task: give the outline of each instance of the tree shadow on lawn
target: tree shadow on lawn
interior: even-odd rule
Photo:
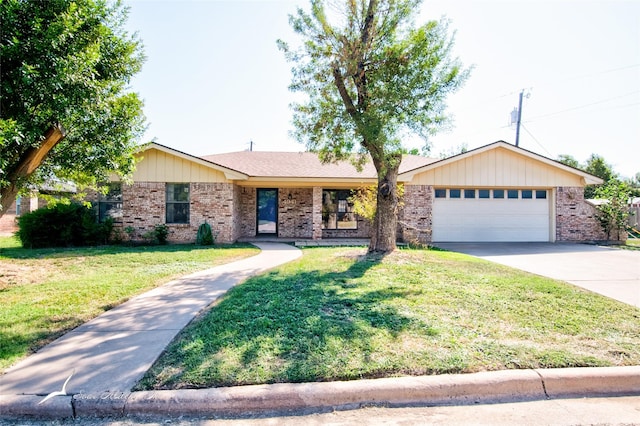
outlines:
[[[358,283],[372,267],[380,263],[381,257],[366,256],[355,261],[346,270],[327,272],[313,270],[294,273],[274,272],[248,280],[241,286],[232,290],[210,311],[184,330],[170,346],[166,354],[149,372],[138,388],[207,387],[263,383],[323,381],[381,377],[394,368],[378,358],[382,348],[417,320],[402,314],[390,301],[409,296],[411,291],[391,285],[373,289]],[[363,280],[376,280],[370,276]]]
[[[101,246],[45,248],[33,249],[20,247],[16,248],[0,248],[0,259],[31,259],[54,258],[67,258],[109,255],[128,253],[132,254],[143,253],[172,253],[214,249],[221,250],[241,248],[256,248],[250,244],[242,243],[205,246],[190,244],[152,245],[142,246],[110,245]]]

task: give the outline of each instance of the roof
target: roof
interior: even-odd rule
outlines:
[[[245,151],[210,155],[199,157],[176,150],[154,142],[141,147],[141,151],[154,148],[214,169],[224,173],[227,179],[265,181],[271,180],[296,181],[303,179],[351,182],[351,180],[375,180],[377,176],[375,169],[371,161],[367,161],[360,173],[350,161],[342,161],[335,163],[322,163],[316,153],[308,152],[279,152]],[[413,155],[404,155],[399,171],[398,181],[403,182],[411,181],[415,175],[491,150],[503,148],[581,177],[585,184],[603,184],[602,179],[588,173],[503,141],[498,141],[445,159],[437,159]]]
[[[377,175],[372,162],[368,161],[360,172],[348,161],[342,161],[335,163],[322,163],[316,153],[306,152],[278,152],[243,151],[237,152],[209,155],[201,158],[207,161],[219,165],[225,168],[234,170],[252,177],[303,178],[323,178],[356,179],[368,178],[375,179]],[[421,167],[437,161],[436,159],[412,155],[405,155],[401,164],[400,173]]]

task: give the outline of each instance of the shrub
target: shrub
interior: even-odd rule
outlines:
[[[113,220],[108,220],[103,223],[97,223],[93,210],[85,205],[75,203],[67,204],[59,203],[52,206],[41,208],[21,216],[18,221],[19,227],[17,234],[23,246],[31,248],[79,246],[102,244],[107,243],[113,229]]]
[[[206,222],[199,226],[197,233],[196,244],[201,245],[213,245],[215,241],[212,231],[211,226]]]
[[[164,224],[159,224],[154,226],[154,228],[144,233],[141,237],[146,241],[158,244],[163,245],[167,244],[167,239],[169,231],[168,227]]]
[[[168,227],[164,224],[159,224],[154,226],[154,234],[156,239],[158,243],[162,245],[167,244],[167,239],[169,231]]]

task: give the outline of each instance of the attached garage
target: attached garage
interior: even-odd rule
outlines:
[[[496,241],[545,242],[551,240],[550,201],[549,191],[542,189],[480,189],[436,188],[433,207],[432,242],[489,242]]]
[[[582,192],[585,185],[602,183],[601,179],[579,170],[499,140],[495,143],[431,163],[400,174],[399,181],[405,182],[405,204],[401,223],[405,237],[432,242],[537,242],[580,241],[598,238],[600,230],[592,208],[584,202]]]

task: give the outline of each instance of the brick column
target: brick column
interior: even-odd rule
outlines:
[[[312,236],[313,240],[322,239],[322,187],[313,187],[313,191],[312,204],[313,202],[312,215],[313,218],[312,223],[312,230],[313,228]]]

